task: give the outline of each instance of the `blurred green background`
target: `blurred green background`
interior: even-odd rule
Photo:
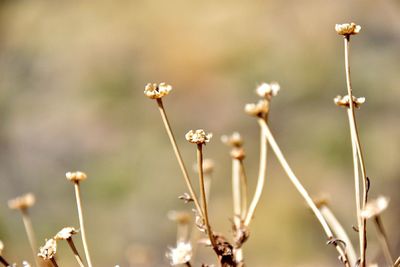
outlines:
[[[211,219],[215,230],[229,234],[232,214],[230,188],[230,162],[228,150],[218,139],[223,134],[240,131],[245,138],[247,155],[246,163],[251,193],[254,189],[258,166],[258,130],[256,122],[243,113],[243,104],[257,100],[253,90],[259,82],[276,80],[281,84],[281,92],[273,101],[270,125],[289,162],[311,194],[329,192],[333,209],[355,241],[357,237],[350,227],[356,223],[351,151],[346,111],[335,106],[332,100],[338,94],[345,94],[343,42],[334,30],[334,24],[353,21],[363,26],[362,32],[351,40],[351,60],[354,92],[356,96],[365,96],[367,101],[357,113],[369,176],[372,182],[371,198],[383,194],[392,200],[383,217],[395,252],[399,255],[400,115],[400,2],[395,0],[279,1],[224,1],[141,0],[127,1],[1,1],[0,5],[0,238],[5,244],[7,257],[13,260],[32,259],[20,216],[7,208],[7,200],[23,193],[34,192],[38,202],[32,210],[32,218],[40,245],[64,226],[78,226],[73,187],[65,178],[65,171],[84,170],[90,177],[82,186],[89,244],[96,266],[168,266],[164,251],[175,243],[175,225],[165,217],[169,210],[190,209],[176,198],[186,190],[154,102],[142,96],[146,82],[169,82],[175,89],[164,101],[187,164],[195,161],[195,149],[183,139],[187,130],[200,127],[215,134],[204,154],[217,162],[212,188]],[[244,248],[248,266],[338,266],[336,251],[327,245],[322,230],[271,154],[265,191],[251,229],[251,237]],[[369,258],[381,257],[372,224],[369,233]],[[59,247],[61,265],[75,266],[71,255],[65,243]],[[215,260],[208,249],[200,249],[199,259]],[[140,258],[148,259],[148,265],[140,264]]]

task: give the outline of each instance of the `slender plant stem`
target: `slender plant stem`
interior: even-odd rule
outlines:
[[[263,191],[265,180],[266,171],[267,157],[267,141],[265,137],[264,136],[263,129],[261,126],[260,131],[260,155],[259,172],[257,182],[256,190],[253,198],[250,205],[248,212],[244,221],[244,226],[249,226],[250,223],[254,215],[257,206],[260,200]]]
[[[82,240],[83,245],[86,258],[87,262],[89,267],[92,267],[92,264],[90,254],[88,248],[85,229],[84,222],[82,207],[80,192],[79,182],[75,182],[74,185],[76,198],[80,227],[81,234]]]
[[[204,216],[203,217],[205,221],[205,224],[208,236],[212,245],[213,249],[217,252],[217,246],[210,226],[208,214],[208,210],[206,196],[204,183],[203,166],[203,157],[202,144],[198,144],[197,147],[197,160],[198,166],[199,180],[201,195],[202,204],[203,208],[203,212]]]
[[[344,241],[346,245],[345,249],[348,256],[348,258],[350,266],[355,266],[355,265],[357,261],[357,256],[351,241],[343,227],[337,219],[336,217],[328,206],[324,205],[320,206],[320,210],[327,222],[330,227],[339,239]]]
[[[377,228],[378,232],[378,239],[380,243],[382,249],[386,260],[388,265],[388,266],[392,266],[394,264],[394,260],[390,250],[390,247],[387,235],[381,219],[379,215],[374,217],[375,224]]]
[[[400,265],[400,257],[398,257],[393,266],[394,267],[399,267]]]
[[[239,159],[232,158],[232,185],[233,207],[233,214],[234,218],[233,219],[236,226],[236,227],[240,227],[242,210],[241,209],[242,205],[241,194],[241,183],[240,178],[241,174],[240,167],[240,163]]]
[[[366,172],[363,155],[360,143],[354,108],[351,82],[350,73],[349,52],[349,48],[350,36],[346,36],[344,39],[345,51],[345,58],[346,80],[347,88],[349,100],[349,121],[352,134],[352,141],[356,145],[358,157],[361,169],[361,172],[363,181],[362,185],[363,185],[362,203],[361,208],[363,209],[367,202],[367,181]],[[366,267],[366,250],[367,246],[366,227],[366,218],[360,218],[361,224],[361,228],[359,228],[360,242],[360,267]],[[354,151],[354,144],[353,149]]]
[[[75,245],[71,237],[65,240],[68,242],[68,243],[70,247],[73,252],[74,256],[76,260],[80,266],[80,267],[84,267],[84,265],[82,259],[79,254],[78,250],[77,250]]]
[[[24,225],[28,238],[33,255],[36,266],[40,266],[37,255],[37,244],[35,234],[33,228],[32,222],[31,220],[27,209],[21,209],[22,216]]]
[[[178,147],[173,133],[163,105],[162,99],[157,99],[158,108],[160,112],[162,119],[164,125],[171,143],[176,157],[182,172],[185,181],[189,191],[190,195],[194,202],[196,208],[200,215],[203,217],[203,213],[196,194],[193,188],[187,169],[185,165]]]
[[[5,258],[0,255],[0,262],[6,267],[10,266],[10,265],[6,260]]]
[[[264,119],[260,118],[258,122],[260,126],[263,130],[263,133],[286,173],[293,184],[298,191],[304,199],[315,215],[323,228],[324,231],[329,240],[333,239],[333,234],[324,217],[316,206],[306,190],[300,182],[292,170],[281,151],[272,134],[267,124]],[[344,250],[340,245],[334,244],[345,266],[350,267],[348,259],[346,254]]]
[[[58,267],[58,265],[54,257],[53,256],[50,260],[52,264],[54,267]]]
[[[241,210],[242,214],[241,215],[241,219],[244,220],[246,216],[247,212],[247,197],[248,191],[247,176],[244,165],[243,160],[242,158],[240,161],[241,180],[241,187],[242,191],[241,192],[242,206]]]
[[[186,262],[185,264],[187,267],[191,267],[192,266],[190,262]]]

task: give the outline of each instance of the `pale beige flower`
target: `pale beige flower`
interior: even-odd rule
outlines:
[[[250,115],[255,116],[262,116],[268,113],[269,109],[269,102],[265,100],[260,100],[256,103],[245,104],[245,112]]]
[[[276,96],[278,93],[280,89],[280,85],[276,82],[272,82],[270,83],[263,83],[257,87],[256,92],[259,96],[264,98],[269,99],[273,96]]]
[[[55,240],[66,240],[72,237],[72,235],[76,234],[79,232],[73,227],[65,227],[57,233],[54,237]]]
[[[29,208],[34,205],[35,201],[35,197],[32,193],[28,193],[28,194],[23,195],[16,198],[12,199],[8,201],[8,205],[10,209],[14,209],[25,210]]]
[[[30,262],[24,261],[23,260],[22,265],[24,267],[30,267],[32,266],[28,263]]]
[[[190,261],[192,257],[192,247],[190,243],[184,242],[178,242],[176,248],[169,248],[169,252],[166,253],[166,256],[170,261],[171,266],[175,266],[177,265],[184,264]]]
[[[83,172],[78,171],[74,172],[67,172],[66,174],[66,178],[72,182],[80,182],[86,179],[87,179],[87,175]]]
[[[55,256],[57,248],[57,244],[55,240],[53,239],[48,239],[43,247],[40,247],[39,251],[38,256],[44,259],[45,260],[49,260],[53,258]]]
[[[145,87],[144,94],[151,99],[158,99],[163,97],[169,94],[169,93],[172,89],[172,86],[165,83],[155,84],[157,83],[148,83]]]
[[[368,202],[364,208],[361,212],[361,216],[366,219],[369,219],[379,215],[387,208],[389,203],[389,199],[388,198],[383,196],[380,196],[376,199],[372,200],[368,201]]]
[[[0,239],[0,257],[2,254],[2,252],[4,248],[4,245],[2,241]]]
[[[180,224],[187,224],[191,221],[191,217],[190,213],[183,211],[169,211],[167,215],[169,219],[176,222]]]
[[[199,144],[204,144],[209,142],[212,137],[212,133],[206,133],[203,129],[199,129],[197,130],[190,130],[185,136],[186,140],[190,142],[190,143]]]
[[[225,135],[221,136],[221,140],[224,144],[235,147],[241,147],[243,144],[243,140],[240,134],[241,133],[235,132],[234,133],[230,135],[231,136]]]
[[[339,95],[334,98],[334,102],[337,106],[346,107],[350,107],[349,95],[341,96]],[[352,96],[354,105],[357,109],[358,108],[366,101],[365,97],[360,97],[358,98],[354,96]]]
[[[336,24],[335,27],[336,32],[340,35],[346,35],[344,36],[354,35],[359,33],[361,29],[361,26],[354,23],[346,23],[342,24]]]

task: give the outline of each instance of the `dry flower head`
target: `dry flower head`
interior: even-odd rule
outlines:
[[[242,160],[245,158],[246,154],[245,155],[245,150],[241,147],[236,147],[231,150],[230,154],[233,159]]]
[[[192,257],[192,247],[190,243],[186,242],[177,242],[177,247],[173,248],[169,248],[169,252],[166,253],[166,257],[170,260],[170,264],[173,266],[184,264],[190,261]]]
[[[212,133],[206,133],[203,129],[199,129],[197,130],[190,130],[185,136],[186,140],[190,142],[190,143],[199,144],[204,144],[209,142],[212,137]]]
[[[276,96],[278,93],[280,89],[280,85],[276,82],[272,82],[270,83],[263,83],[256,88],[256,92],[260,97],[268,99],[271,99],[272,96]]]
[[[39,251],[38,256],[44,259],[45,260],[49,260],[53,258],[55,256],[57,248],[57,244],[55,240],[53,239],[48,239],[43,247],[40,247]]]
[[[183,211],[169,211],[167,215],[169,219],[176,222],[180,224],[186,224],[190,223],[191,219],[191,217],[190,213]]]
[[[238,147],[239,147],[243,145],[243,140],[239,132],[234,132],[234,133],[229,136],[230,135],[225,135],[221,136],[221,141],[225,144],[229,146]]]
[[[84,172],[78,171],[74,172],[67,172],[66,174],[66,178],[72,182],[79,182],[83,181],[87,179],[87,175]]]
[[[361,26],[356,24],[352,22],[353,23],[336,24],[335,27],[336,32],[340,35],[348,36],[350,35],[354,35],[359,33],[361,29]]]
[[[4,248],[4,245],[2,241],[0,239],[0,255],[2,255],[2,252]]]
[[[256,103],[245,104],[245,112],[248,114],[252,116],[262,116],[268,113],[269,109],[269,105],[268,101],[264,100],[260,100]]]
[[[338,106],[345,107],[349,108],[350,106],[349,96],[348,95],[342,96],[339,95],[334,98],[334,103]],[[365,97],[360,97],[358,98],[354,96],[352,96],[354,105],[357,109],[358,108],[366,101]]]
[[[389,203],[389,199],[387,197],[381,196],[376,199],[372,200],[371,200],[367,203],[365,207],[361,212],[361,216],[364,218],[368,219],[379,215],[387,208]]]
[[[66,240],[72,237],[72,235],[73,235],[79,232],[73,227],[65,227],[57,233],[54,237],[55,240]]]
[[[21,210],[25,210],[29,208],[34,205],[35,201],[35,197],[32,193],[28,193],[28,194],[23,195],[15,198],[8,201],[8,205],[10,209],[14,209],[14,210],[18,209]]]
[[[159,99],[169,94],[169,93],[172,89],[172,86],[165,83],[155,84],[157,83],[148,83],[145,87],[144,94],[151,99]]]

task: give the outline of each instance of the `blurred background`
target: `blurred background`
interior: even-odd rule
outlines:
[[[0,5],[0,238],[5,243],[7,256],[14,261],[32,260],[20,214],[7,208],[7,199],[32,191],[38,199],[31,213],[39,244],[65,226],[79,227],[72,185],[65,178],[65,171],[84,170],[90,178],[82,184],[83,202],[90,248],[96,266],[169,266],[164,255],[168,246],[175,246],[175,224],[166,218],[169,210],[191,209],[177,199],[186,189],[155,104],[143,96],[144,85],[149,82],[168,82],[175,88],[164,102],[188,167],[195,161],[195,149],[183,139],[189,129],[203,128],[214,133],[214,137],[205,150],[205,156],[216,161],[210,208],[213,229],[229,235],[232,211],[229,149],[219,141],[220,135],[240,131],[245,139],[250,192],[254,192],[258,168],[258,129],[256,121],[243,113],[243,104],[256,101],[255,88],[260,82],[279,81],[282,90],[274,100],[269,123],[291,166],[311,194],[330,193],[331,207],[356,242],[357,236],[350,226],[356,224],[350,139],[346,111],[333,105],[333,97],[346,92],[344,70],[343,41],[334,30],[334,24],[353,21],[363,26],[361,33],[351,40],[351,60],[354,95],[366,97],[367,101],[357,113],[366,160],[367,173],[371,180],[371,198],[383,194],[392,200],[383,217],[395,255],[399,256],[400,114],[400,2],[395,0],[319,1],[272,0],[230,1],[135,0],[131,1],[2,1]],[[248,266],[339,266],[335,249],[327,245],[320,226],[283,172],[271,153],[265,190],[251,228],[251,236],[244,248]],[[382,258],[371,223],[368,248],[371,261]],[[59,244],[59,262],[65,266],[74,266],[73,257],[65,244]],[[201,248],[197,259],[211,264],[215,257],[206,249]]]

